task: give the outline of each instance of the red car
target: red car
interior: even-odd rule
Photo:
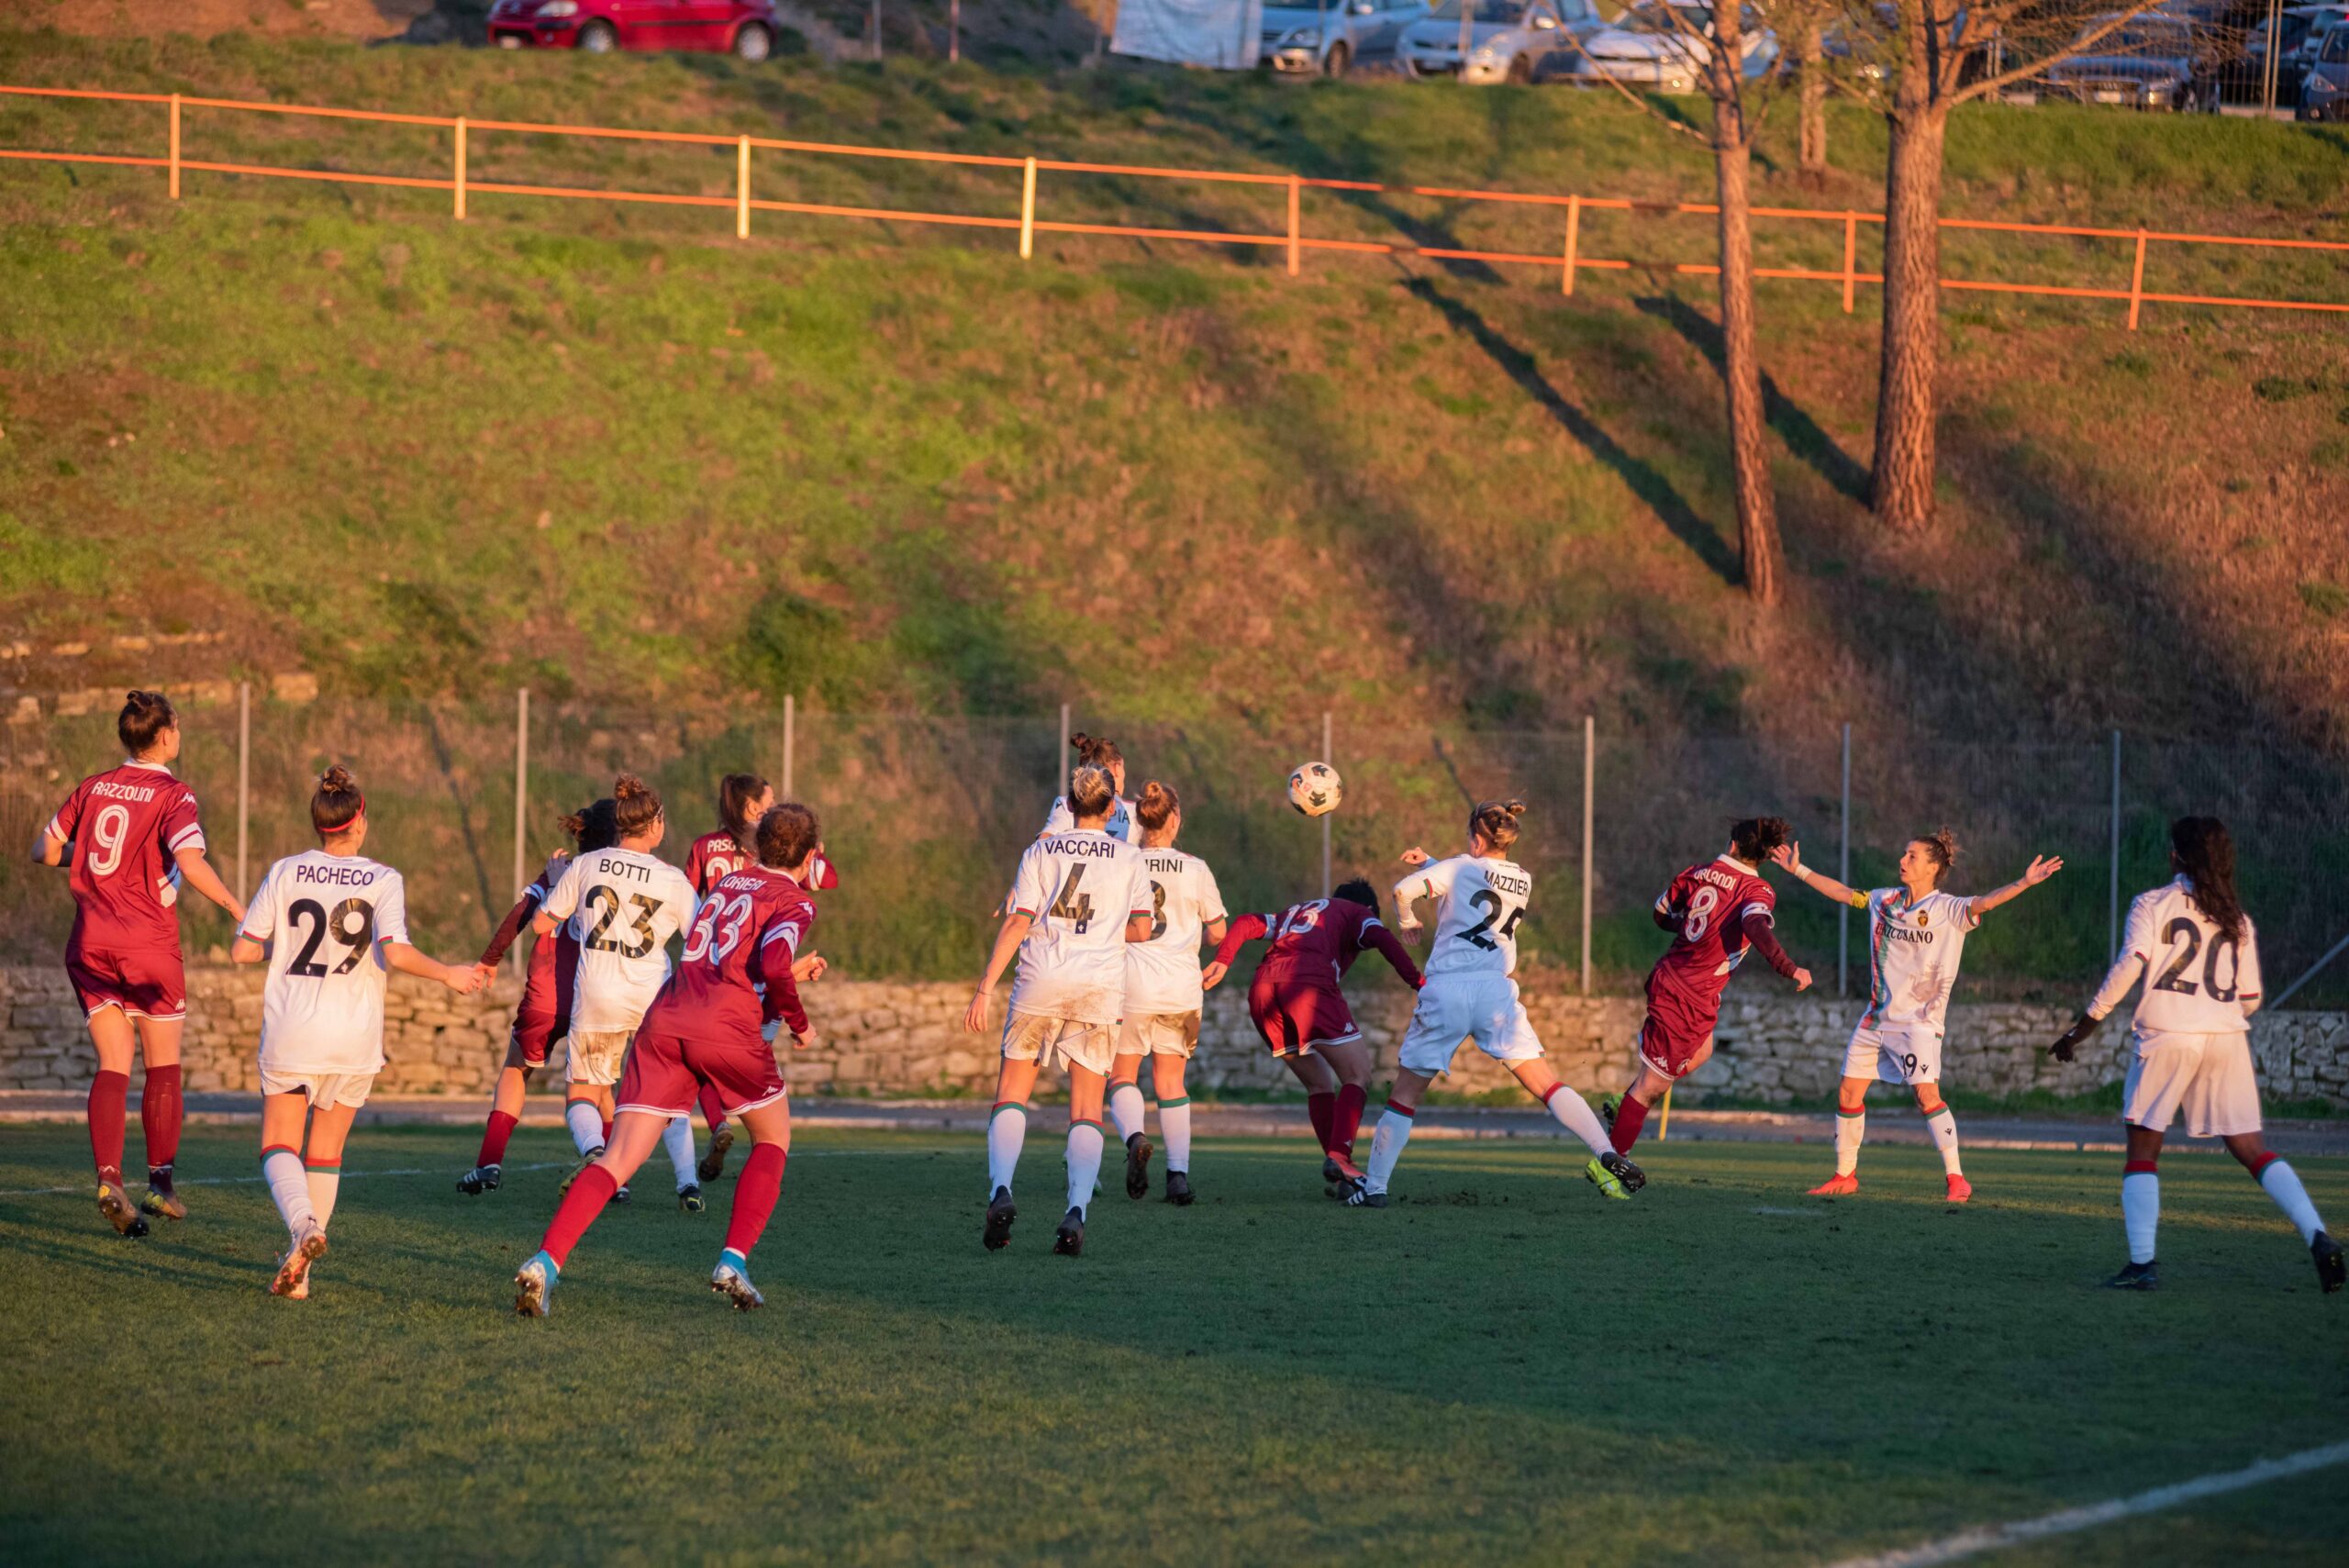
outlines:
[[[598,54],[622,49],[636,50],[685,50],[730,52],[746,61],[763,61],[770,57],[779,33],[773,0],[495,0],[486,23],[492,45],[502,48],[543,47],[573,48]]]

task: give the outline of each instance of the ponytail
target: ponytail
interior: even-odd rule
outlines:
[[[1472,810],[1468,824],[1470,838],[1482,834],[1494,849],[1506,852],[1515,844],[1520,834],[1520,820],[1528,809],[1527,803],[1519,797],[1481,803]]]
[[[730,773],[720,780],[718,801],[719,819],[722,827],[740,840],[748,840],[756,834],[759,820],[752,816],[751,808],[759,799],[769,792],[770,785],[762,776],[747,773]]]
[[[1162,830],[1180,809],[1179,796],[1172,787],[1154,779],[1145,784],[1136,805],[1135,814],[1144,829],[1153,833]]]
[[[340,763],[329,766],[319,778],[309,808],[314,829],[322,840],[348,831],[365,811],[364,798],[352,773]]]
[[[1937,868],[1934,885],[1938,888],[1945,882],[1960,853],[1960,848],[1954,830],[1945,826],[1930,833],[1916,836],[1912,842],[1922,845]]]
[[[2174,821],[2171,830],[2174,861],[2190,883],[2192,903],[2216,926],[2225,940],[2240,942],[2245,917],[2235,882],[2235,851],[2229,830],[2221,819],[2210,817],[2186,817]]]

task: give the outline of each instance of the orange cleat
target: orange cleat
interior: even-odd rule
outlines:
[[[1356,1181],[1364,1179],[1364,1173],[1350,1158],[1342,1155],[1330,1155],[1328,1162],[1335,1167],[1341,1179],[1344,1181]]]
[[[1948,1202],[1954,1204],[1964,1204],[1970,1200],[1973,1191],[1970,1182],[1962,1174],[1953,1173],[1946,1176]]]
[[[1833,1175],[1824,1184],[1809,1190],[1807,1195],[1824,1196],[1847,1195],[1858,1191],[1856,1173]]]

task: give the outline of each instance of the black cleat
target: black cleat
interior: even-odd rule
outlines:
[[[1055,1254],[1074,1257],[1082,1254],[1085,1233],[1085,1222],[1082,1210],[1072,1207],[1066,1213],[1056,1232],[1053,1249]]]
[[[1138,1131],[1126,1140],[1127,1160],[1125,1186],[1128,1198],[1138,1200],[1147,1195],[1150,1184],[1149,1163],[1155,1150],[1145,1134]]]
[[[1616,1151],[1609,1151],[1598,1156],[1600,1166],[1617,1180],[1627,1194],[1636,1193],[1643,1187],[1647,1179],[1642,1170],[1627,1157]]]
[[[97,1201],[101,1213],[120,1235],[135,1239],[148,1236],[150,1229],[146,1220],[120,1184],[102,1178],[98,1184]]]
[[[1334,1156],[1326,1153],[1321,1176],[1325,1184],[1333,1187],[1341,1183],[1344,1177]],[[1334,1193],[1330,1195],[1341,1195]]]
[[[2143,1263],[2132,1262],[2104,1283],[2107,1288],[2125,1290],[2148,1291],[2159,1288],[2159,1278],[2156,1262],[2149,1262]]]
[[[1164,1201],[1179,1206],[1189,1206],[1196,1200],[1186,1172],[1170,1170],[1165,1176]]]
[[[579,1163],[565,1177],[558,1188],[559,1195],[566,1195],[573,1185],[586,1170],[599,1160],[605,1151],[605,1147],[600,1145],[584,1153]]]
[[[689,1185],[679,1190],[677,1195],[678,1207],[683,1213],[698,1214],[705,1211],[706,1204],[701,1187],[697,1185]]]
[[[624,1184],[617,1186],[610,1201],[616,1204],[628,1204],[631,1202],[631,1195],[629,1188]]]
[[[1342,1201],[1350,1207],[1382,1209],[1389,1206],[1389,1196],[1386,1192],[1370,1190],[1365,1181],[1357,1179],[1348,1182],[1342,1195]]]
[[[1602,1097],[1597,1108],[1597,1114],[1603,1127],[1611,1136],[1621,1103],[1621,1096],[1609,1093]]]
[[[462,1195],[477,1195],[498,1189],[502,1183],[502,1165],[494,1163],[474,1168],[458,1179],[456,1188]]]
[[[987,1207],[982,1243],[988,1250],[1000,1250],[1008,1244],[1018,1210],[1008,1187],[998,1187]]]
[[[2319,1231],[2310,1247],[2322,1291],[2328,1294],[2340,1292],[2349,1281],[2349,1264],[2345,1264],[2343,1248],[2325,1232]]]
[[[172,1165],[150,1166],[147,1192],[140,1197],[139,1206],[145,1214],[173,1220],[184,1219],[187,1214],[186,1207],[174,1191]]]
[[[704,1184],[714,1182],[723,1173],[728,1153],[737,1138],[729,1120],[713,1130],[709,1149],[697,1164],[697,1173]]]

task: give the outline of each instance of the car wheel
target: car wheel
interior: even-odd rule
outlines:
[[[750,62],[764,61],[771,56],[774,39],[764,25],[751,22],[738,31],[734,40],[733,52],[740,60]]]
[[[1331,79],[1343,78],[1350,64],[1350,50],[1347,44],[1341,41],[1332,45],[1326,58],[1323,68],[1323,74]]]
[[[1507,70],[1506,80],[1510,83],[1523,85],[1531,83],[1532,78],[1532,61],[1527,54],[1520,53],[1512,56]]]
[[[602,21],[591,21],[582,28],[578,36],[577,48],[592,54],[606,54],[613,51],[617,46],[616,32],[609,24]]]

